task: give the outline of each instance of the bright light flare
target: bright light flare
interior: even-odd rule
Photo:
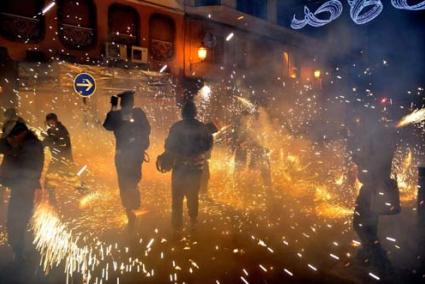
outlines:
[[[228,35],[226,38],[226,41],[230,41],[234,36],[234,33],[232,32],[229,34]]]
[[[168,66],[166,65],[165,65],[160,69],[160,73],[162,73],[166,70]]]
[[[87,169],[87,165],[85,165],[78,171],[77,176],[81,176],[82,173]]]
[[[424,119],[425,121],[425,108],[421,109],[417,109],[415,110],[411,113],[405,116],[400,120],[396,126],[398,128],[399,128],[412,124],[416,124],[422,122]]]
[[[41,13],[43,16],[54,7],[56,3],[54,2],[49,3],[44,9],[43,9]]]

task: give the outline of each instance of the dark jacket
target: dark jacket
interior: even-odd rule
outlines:
[[[213,138],[209,130],[205,124],[195,119],[183,119],[172,126],[165,143],[165,150],[175,156],[176,160],[176,166],[183,164],[191,164],[196,167],[203,165],[204,162],[207,156],[208,151],[212,148],[213,142]]]
[[[49,147],[52,154],[53,158],[58,160],[64,158],[68,160],[72,160],[72,149],[70,136],[68,131],[64,125],[58,121],[56,127],[50,127],[47,131],[47,135],[43,142],[44,147]]]
[[[43,145],[35,135],[30,131],[23,144],[16,148],[12,148],[7,142],[6,138],[0,139],[0,153],[4,155],[2,163],[0,167],[0,182],[5,186],[12,188],[23,185],[28,186],[29,189],[35,189],[40,188],[40,179],[44,162],[44,156]]]
[[[359,179],[363,184],[367,184],[385,181],[391,177],[392,162],[396,148],[397,138],[395,131],[393,129],[382,127],[371,127],[371,129],[364,130],[362,133],[356,133],[356,136],[351,139],[349,147],[352,153],[353,162],[358,166],[358,171]]]
[[[130,154],[138,158],[143,158],[144,152],[149,146],[149,138],[151,127],[143,110],[139,108],[134,108],[132,114],[132,119],[128,120],[123,119],[122,111],[111,111],[108,113],[103,125],[106,130],[113,131],[116,139],[116,154]]]

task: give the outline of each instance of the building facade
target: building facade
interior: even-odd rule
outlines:
[[[49,0],[7,0],[0,3],[0,52],[1,76],[8,79],[7,85],[3,79],[1,85],[3,94],[13,93],[13,78],[18,77],[16,65],[25,61],[46,63],[60,60],[80,64],[133,68],[168,73],[179,82],[189,82],[180,86],[182,91],[177,94],[181,100],[184,89],[196,89],[199,82],[207,80],[218,82],[237,72],[242,73],[247,82],[266,85],[278,78],[297,80],[310,80],[313,75],[314,66],[310,64],[314,55],[314,48],[318,48],[318,43],[307,37],[278,25],[277,0],[271,0],[117,0],[58,0],[54,2]],[[2,95],[3,101],[8,100],[6,95]]]

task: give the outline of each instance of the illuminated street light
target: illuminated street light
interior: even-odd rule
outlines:
[[[204,47],[200,47],[197,52],[198,58],[202,61],[206,59],[207,55],[207,53],[208,53],[206,48]]]
[[[314,72],[314,76],[317,80],[318,79],[321,77],[321,71],[319,70],[315,70]]]

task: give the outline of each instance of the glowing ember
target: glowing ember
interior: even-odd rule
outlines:
[[[410,124],[414,124],[419,123],[425,120],[425,109],[419,109],[415,110],[411,113],[405,116],[400,120],[396,126],[398,128],[400,128],[406,126]]]

